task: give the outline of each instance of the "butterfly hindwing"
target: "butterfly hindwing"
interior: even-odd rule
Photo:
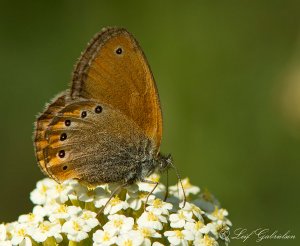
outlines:
[[[109,105],[89,100],[73,100],[56,114],[56,115],[49,124],[45,134],[48,144],[43,153],[45,160],[47,169],[50,175],[60,182],[64,180],[73,178],[81,180],[89,184],[97,184],[115,182],[127,179],[132,170],[140,168],[138,163],[133,162],[140,152],[135,146],[141,146],[146,150],[147,146],[152,144],[133,121],[118,110],[115,110]]]
[[[60,110],[65,106],[66,96],[67,98],[68,91],[64,91],[54,98],[50,103],[51,104],[46,105],[46,108],[43,113],[39,116],[38,117],[35,124],[35,128],[34,143],[36,156],[39,166],[44,174],[48,174],[47,167],[46,169],[45,162],[43,153],[44,149],[48,146],[48,143],[45,137],[45,132],[49,124],[57,113]]]

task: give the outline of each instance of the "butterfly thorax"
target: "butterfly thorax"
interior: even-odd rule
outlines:
[[[165,171],[170,167],[172,162],[172,158],[170,154],[166,156],[160,153],[154,157],[152,157],[148,160],[142,161],[141,164],[141,169],[142,171],[140,175],[137,179],[138,180],[143,180],[149,176],[154,172],[158,172],[161,173]]]

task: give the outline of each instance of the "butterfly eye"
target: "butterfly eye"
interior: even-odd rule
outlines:
[[[70,126],[71,125],[71,121],[69,120],[65,120],[65,124],[66,126]]]
[[[65,151],[64,150],[60,150],[58,154],[60,158],[64,158],[65,156]]]
[[[117,48],[115,52],[117,53],[115,54],[121,55],[123,52],[122,48],[118,47],[120,48]]]
[[[67,170],[68,166],[63,166],[63,168],[62,168],[64,171]]]
[[[97,106],[95,109],[96,114],[97,113],[101,113],[102,111],[102,107],[101,106]]]
[[[86,111],[82,111],[81,116],[81,118],[85,118],[87,116],[87,112]]]
[[[66,133],[62,133],[60,137],[60,140],[63,141],[67,139],[67,134]]]

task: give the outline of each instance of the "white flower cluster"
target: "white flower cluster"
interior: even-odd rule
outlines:
[[[156,246],[163,245],[190,245],[213,246],[229,243],[227,237],[223,237],[221,232],[228,232],[231,223],[227,218],[228,212],[221,208],[217,200],[207,191],[200,192],[199,188],[190,184],[188,179],[181,180],[188,200],[182,209],[182,191],[178,190],[177,185],[169,187],[169,195],[167,202],[163,200],[166,190],[164,185],[160,184],[150,196],[145,210],[144,205],[147,196],[154,186],[146,183],[138,183],[125,188],[117,195],[112,198],[108,204],[97,217],[97,214],[110,198],[111,192],[115,189],[116,185],[106,185],[98,186],[94,189],[90,189],[76,181],[72,180],[59,184],[47,178],[38,182],[36,189],[31,192],[30,197],[35,206],[32,213],[19,216],[18,221],[0,225],[0,246],[17,245],[29,246],[34,245],[92,245],[96,246],[105,245],[121,245],[125,246],[152,245]],[[159,181],[159,177],[156,173],[148,178],[155,182]]]

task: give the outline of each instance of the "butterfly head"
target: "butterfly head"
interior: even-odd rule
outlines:
[[[160,154],[162,153],[159,153],[157,163],[158,163],[157,168],[159,172],[163,172],[171,167],[173,167],[173,159],[171,155],[172,154],[165,155],[167,156]]]

